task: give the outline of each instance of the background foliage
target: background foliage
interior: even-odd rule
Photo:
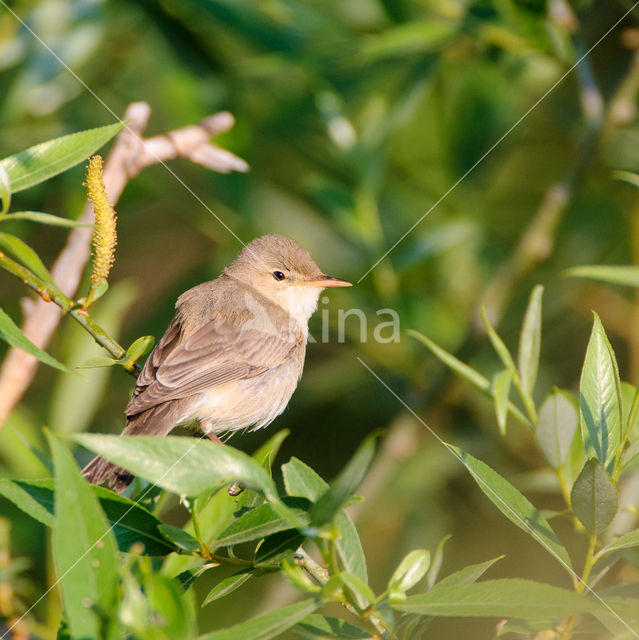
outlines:
[[[537,408],[554,386],[577,391],[595,309],[616,352],[622,379],[635,383],[639,375],[639,338],[635,289],[568,277],[564,270],[587,264],[631,265],[639,259],[638,191],[626,182],[639,167],[636,95],[639,85],[637,12],[630,12],[566,78],[561,78],[633,5],[622,0],[565,4],[558,0],[397,1],[349,0],[344,2],[147,0],[129,1],[18,0],[9,6],[84,81],[88,92],[4,6],[0,10],[0,157],[66,133],[112,123],[131,100],[147,100],[153,108],[149,134],[187,125],[223,108],[232,111],[238,124],[218,141],[251,163],[249,174],[221,176],[178,160],[171,168],[244,242],[266,231],[292,235],[308,248],[325,272],[356,281],[399,239],[396,249],[352,289],[332,293],[326,308],[332,323],[330,342],[309,345],[305,375],[286,413],[275,424],[292,429],[280,452],[280,463],[295,455],[330,480],[340,471],[365,435],[378,426],[388,431],[361,493],[368,499],[354,507],[375,593],[383,591],[398,562],[413,548],[434,549],[449,534],[442,575],[505,553],[490,577],[518,577],[571,586],[558,563],[495,509],[462,466],[356,358],[360,358],[443,438],[492,466],[544,509],[562,509],[561,494],[530,432],[512,420],[502,438],[491,403],[457,377],[416,340],[403,334],[400,343],[378,344],[371,340],[377,309],[391,307],[399,313],[402,329],[415,329],[491,378],[502,368],[481,323],[480,306],[513,353],[532,286],[544,284],[543,339],[535,401]],[[238,241],[161,167],[150,168],[129,184],[119,204],[119,245],[109,294],[95,305],[95,315],[125,345],[144,334],[161,335],[170,319],[175,299],[186,288],[217,275],[239,249]],[[119,369],[87,372],[88,381],[43,366],[34,384],[0,433],[0,473],[12,477],[41,477],[42,471],[16,433],[45,449],[44,424],[54,433],[119,432],[132,380]],[[2,511],[10,525],[11,556],[27,558],[20,598],[32,603],[52,579],[45,528],[2,499]],[[291,595],[280,576],[267,576],[198,611],[200,631],[219,628],[290,602]],[[74,218],[84,202],[80,167],[13,197],[12,209],[40,210]],[[48,350],[70,367],[102,352],[82,330],[66,320]],[[62,247],[67,230],[19,221],[3,224],[4,230],[22,237],[49,264]],[[495,621],[436,620],[429,629],[433,637],[493,637]],[[367,313],[369,342],[361,343],[356,320],[348,321],[346,344],[337,344],[337,308],[356,308]],[[7,274],[0,274],[3,309],[17,320],[24,288]],[[45,628],[56,628],[60,605],[56,595],[34,611]],[[274,430],[234,437],[232,445],[253,452]],[[629,552],[612,582],[638,581],[635,557]],[[558,537],[578,546],[581,539],[571,522],[558,520]],[[637,504],[637,482],[627,482],[621,499],[625,505]],[[619,510],[612,531],[635,525],[632,514]],[[166,512],[181,527],[184,512],[173,502]],[[212,586],[204,577],[196,589],[202,598]],[[319,313],[311,323],[311,332],[319,332]],[[429,211],[406,238],[401,237]]]

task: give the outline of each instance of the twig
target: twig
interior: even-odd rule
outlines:
[[[147,124],[151,110],[149,105],[143,102],[129,104],[123,118],[129,125],[120,133],[106,162],[103,177],[105,186],[112,203],[117,202],[127,182],[139,173],[143,168],[170,160],[179,156],[218,172],[245,171],[249,168],[243,160],[209,142],[210,136],[224,132],[233,126],[234,120],[230,113],[223,112],[210,116],[197,125],[190,126],[144,140],[141,135]],[[65,296],[73,299],[80,284],[82,273],[89,257],[89,249],[92,229],[87,227],[76,227],[70,232],[66,245],[58,257],[51,270],[54,281]],[[35,374],[39,361],[32,356],[12,347],[7,355],[0,371],[0,428],[30,384]],[[23,303],[24,315],[22,330],[26,336],[40,348],[45,349],[62,316],[62,310],[41,300],[35,301],[28,299]],[[78,221],[86,223],[92,222],[92,208],[87,205]]]
[[[83,309],[76,303],[36,276],[27,269],[4,254],[0,251],[0,266],[21,280],[25,285],[33,290],[46,302],[52,302],[78,322],[94,339],[100,345],[116,359],[122,358],[125,354],[125,349],[120,345],[101,327],[91,317],[87,311]],[[123,363],[123,368],[136,378],[140,370],[136,364]]]

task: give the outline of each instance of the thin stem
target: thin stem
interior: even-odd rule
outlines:
[[[28,287],[35,291],[43,300],[53,302],[82,326],[94,339],[100,345],[115,359],[121,359],[127,351],[115,340],[99,325],[93,319],[86,310],[82,309],[77,303],[64,295],[55,287],[39,278],[29,270],[4,254],[0,251],[0,266],[23,282]],[[124,363],[120,366],[136,378],[141,370],[138,365]]]

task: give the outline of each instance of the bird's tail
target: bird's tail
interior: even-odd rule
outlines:
[[[158,405],[138,414],[130,417],[127,425],[120,435],[152,435],[165,436],[172,430],[177,421],[181,403],[177,400]],[[91,484],[104,485],[120,494],[132,481],[135,477],[132,473],[101,457],[97,456],[85,466],[82,473]]]

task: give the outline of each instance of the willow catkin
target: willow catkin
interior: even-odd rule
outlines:
[[[98,154],[90,158],[87,170],[85,186],[86,185],[88,197],[94,207],[95,225],[93,239],[93,266],[91,274],[92,287],[96,287],[101,282],[107,279],[114,260],[115,249],[117,241],[116,223],[117,219],[115,211],[107,196],[102,176],[103,159]]]

